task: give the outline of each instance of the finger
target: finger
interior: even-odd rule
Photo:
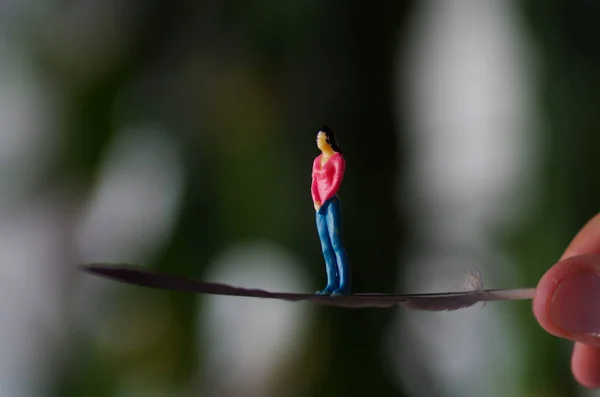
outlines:
[[[574,349],[571,364],[573,374],[579,383],[588,388],[600,388],[600,349],[594,345],[587,345],[581,342],[577,342]],[[568,257],[582,253],[600,253],[600,215],[597,215],[589,221],[569,246],[565,252],[564,257]]]
[[[583,227],[572,241],[565,251],[561,259],[565,259],[574,256],[586,254],[600,254],[600,214],[597,214]]]
[[[534,313],[541,326],[548,332],[556,336],[582,342],[600,347],[600,284],[600,255],[592,254],[571,257],[561,261],[548,270],[539,282],[533,304]]]
[[[592,307],[593,312],[590,316],[585,314],[586,303],[595,300],[594,295],[598,289],[593,286],[597,282],[598,268],[598,259],[593,254],[600,254],[600,213],[585,225],[569,245],[562,257],[560,263],[552,267],[541,280],[533,303],[534,313],[542,326],[549,332],[557,336],[582,341],[576,342],[571,364],[573,374],[579,383],[590,388],[600,387],[600,350],[598,346],[598,339],[593,334],[577,332],[573,334],[560,323],[566,321],[568,329],[577,329],[578,324],[584,328],[597,328],[597,311]],[[569,288],[573,288],[578,291],[567,299],[563,299]],[[590,296],[585,296],[585,288],[592,288],[593,292]],[[583,280],[586,287],[582,290],[583,285],[578,285],[577,279]],[[555,306],[555,319],[552,318],[552,306]],[[577,306],[574,311],[569,311],[571,305]],[[582,316],[583,320],[578,320],[576,316]],[[576,302],[583,299],[583,305]],[[571,259],[581,255],[586,257]],[[585,272],[591,272],[588,277]],[[568,283],[562,283],[568,278]],[[574,274],[574,279],[569,277]]]
[[[582,385],[589,388],[600,388],[600,349],[599,347],[587,345],[583,343],[576,343],[573,353],[571,364],[572,371],[576,380]]]
[[[574,289],[577,289],[577,279],[586,278],[575,273],[586,272],[596,273],[598,269],[596,262],[593,256],[588,255],[577,260],[571,258],[588,254],[600,254],[600,214],[596,214],[580,231],[568,246],[559,263],[549,269],[539,282],[533,302],[534,313],[541,326],[553,335],[567,337],[572,336],[564,328],[554,323],[551,317],[551,303],[558,288],[569,275],[577,275],[576,279],[564,285],[561,289],[562,297],[555,302],[558,311],[565,307],[569,308],[569,302],[564,301],[564,294],[568,287],[575,283]],[[572,299],[581,298],[578,294]],[[595,276],[589,279],[595,281]],[[560,306],[562,304],[567,306]]]

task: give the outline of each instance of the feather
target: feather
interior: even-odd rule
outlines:
[[[172,290],[203,294],[272,299],[290,301],[306,301],[331,306],[351,308],[382,308],[397,305],[402,305],[412,309],[430,311],[450,311],[472,306],[479,302],[532,299],[535,293],[535,289],[521,289],[485,290],[478,288],[463,292],[454,292],[419,294],[387,294],[363,293],[341,296],[321,296],[313,294],[274,292],[257,289],[248,289],[225,284],[199,281],[179,276],[155,272],[139,267],[120,265],[107,265],[93,264],[80,267],[84,272],[122,282],[135,285],[168,290]],[[476,277],[479,281],[471,286],[482,286],[480,275]]]
[[[480,291],[484,290],[483,278],[478,268],[473,268],[468,271],[464,280],[462,284],[464,291]]]

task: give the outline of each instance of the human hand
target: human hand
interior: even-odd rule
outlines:
[[[317,213],[322,205],[320,201],[316,201],[315,200],[314,205],[315,210]]]
[[[600,388],[600,214],[598,214],[583,227],[570,244],[559,261],[547,271],[538,284],[533,302],[533,312],[541,326],[548,332],[556,336],[576,341],[571,361],[571,368],[574,376],[581,385],[590,388]]]

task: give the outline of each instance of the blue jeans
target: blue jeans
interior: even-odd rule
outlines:
[[[327,280],[327,285],[325,289],[317,293],[321,294],[350,294],[350,269],[346,252],[343,246],[342,239],[340,204],[338,197],[335,196],[323,203],[316,213],[316,222],[326,266]]]

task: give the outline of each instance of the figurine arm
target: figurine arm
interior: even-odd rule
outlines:
[[[334,166],[334,173],[331,185],[325,197],[324,201],[326,201],[335,195],[339,189],[341,185],[343,178],[345,170],[345,159],[340,155],[330,159],[334,161],[332,165]]]
[[[312,177],[311,191],[312,199],[315,204],[319,203],[320,204],[318,192],[318,188],[317,181],[315,177]]]
[[[322,204],[319,197],[318,190],[318,183],[315,177],[314,176],[314,171],[317,164],[317,160],[316,158],[313,164],[313,173],[311,187],[311,193],[314,206],[315,210],[318,211]]]

